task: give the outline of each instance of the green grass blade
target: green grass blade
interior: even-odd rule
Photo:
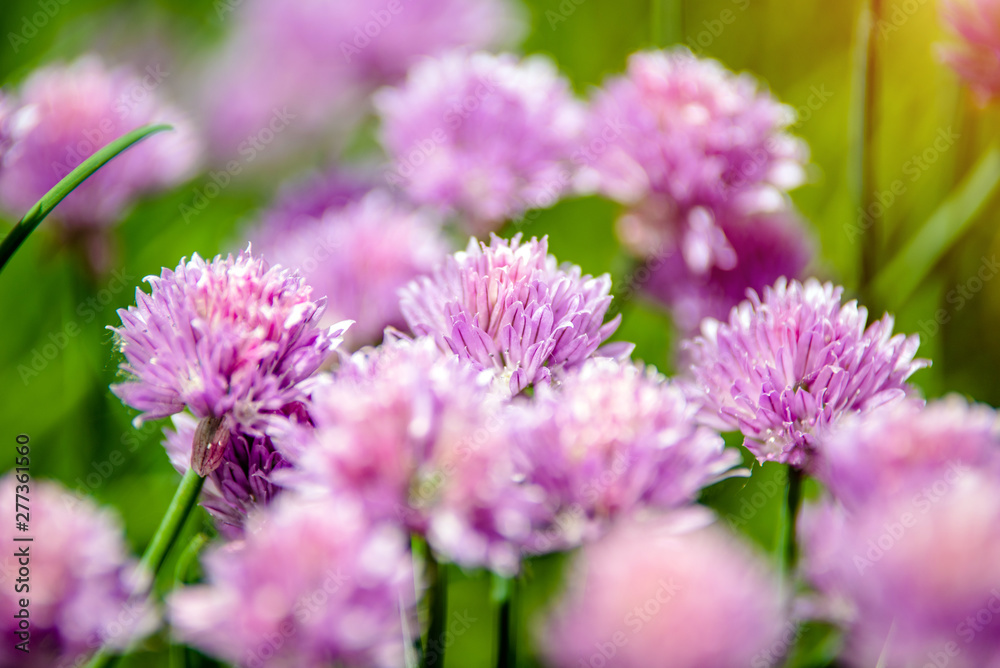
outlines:
[[[928,274],[936,263],[965,231],[994,194],[1000,181],[1000,147],[994,145],[986,152],[963,182],[959,184],[909,241],[882,270],[873,281],[873,291],[880,303],[893,308],[898,308],[908,299]]]
[[[0,272],[4,268],[9,260],[25,240],[61,201],[95,172],[114,158],[138,142],[155,133],[172,129],[171,125],[149,125],[135,130],[110,143],[85,160],[58,183],[33,206],[10,232],[0,245]]]

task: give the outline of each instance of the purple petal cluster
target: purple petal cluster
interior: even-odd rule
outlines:
[[[713,210],[730,204],[745,212],[767,211],[782,204],[781,193],[803,182],[806,147],[785,132],[794,119],[792,110],[777,102],[748,75],[734,75],[716,61],[697,58],[686,50],[638,52],[629,57],[627,74],[608,81],[593,102],[588,139],[596,146],[587,146],[583,157],[595,172],[599,189],[617,200],[635,204],[649,197],[663,198],[677,207],[676,215],[683,216],[699,205]]]
[[[417,628],[412,613],[415,585],[406,536],[394,526],[372,523],[356,504],[338,497],[303,498],[289,494],[250,518],[246,539],[218,547],[204,559],[208,584],[183,588],[171,594],[168,603],[173,630],[180,640],[222,660],[243,666],[321,668],[332,665],[358,667],[404,666],[403,657]]]
[[[175,130],[151,137],[122,154],[98,171],[59,204],[53,214],[69,235],[116,224],[139,195],[178,184],[192,172],[199,158],[200,145],[184,115],[161,101],[149,79],[124,68],[110,69],[92,55],[67,66],[57,65],[39,69],[30,76],[7,104],[14,106],[7,126],[10,146],[4,155],[0,176],[0,204],[19,217],[60,180],[92,154],[128,132],[151,123],[170,123]]]
[[[520,546],[526,540],[538,505],[529,487],[518,482],[506,441],[501,398],[491,391],[491,373],[479,371],[466,361],[441,353],[432,340],[391,340],[374,351],[361,351],[343,364],[333,379],[314,390],[310,412],[316,429],[303,429],[278,443],[296,467],[281,478],[300,488],[316,488],[343,491],[363,501],[369,516],[399,521],[413,531],[426,535],[432,548],[443,557],[469,567],[485,566],[506,574],[518,571]]]
[[[204,95],[213,153],[221,158],[242,157],[241,148],[249,149],[261,132],[281,126],[279,139],[267,148],[265,159],[271,161],[278,154],[294,157],[303,153],[285,150],[291,147],[313,152],[319,146],[337,146],[363,115],[368,105],[368,94],[378,86],[397,81],[418,60],[458,47],[483,48],[504,43],[519,32],[517,12],[508,0],[409,0],[389,3],[384,0],[293,0],[285,3],[272,0],[250,0],[225,7],[220,11],[235,26],[205,77]]]
[[[960,41],[941,47],[941,54],[945,62],[955,70],[970,86],[981,102],[987,103],[1000,97],[1000,3],[996,0],[944,0],[941,4],[942,15],[946,24]]]
[[[848,629],[843,659],[851,667],[945,665],[966,668],[995,665],[1000,651],[1000,633],[995,620],[1000,604],[1000,536],[996,530],[1000,519],[1000,494],[995,471],[974,471],[956,463],[939,467],[936,477],[925,478],[923,486],[909,494],[873,498],[850,511],[830,503],[810,509],[803,518],[806,577],[823,596],[826,614]]]
[[[776,580],[760,557],[717,525],[707,525],[701,513],[689,509],[652,521],[628,523],[619,526],[601,540],[584,548],[578,557],[565,595],[549,618],[541,638],[542,651],[553,668],[606,665],[634,668],[669,665],[673,668],[697,668],[729,666],[768,666],[773,647],[782,646],[783,612]]]
[[[785,193],[805,181],[806,145],[786,132],[794,119],[792,110],[778,102],[750,76],[731,73],[715,61],[698,58],[685,49],[633,53],[625,75],[611,79],[595,97],[580,160],[584,166],[578,179],[583,188],[594,188],[630,206],[618,221],[618,234],[624,245],[646,262],[650,277],[641,286],[649,295],[669,308],[682,331],[693,332],[704,317],[722,317],[751,290],[760,290],[780,277],[798,278],[811,256],[805,228]]]
[[[747,290],[760,292],[783,276],[790,280],[801,278],[812,257],[812,247],[801,221],[789,211],[749,216],[724,215],[717,218],[718,228],[735,258],[733,265],[724,268],[716,264],[702,272],[693,271],[682,247],[675,242],[666,242],[646,260],[645,269],[649,274],[637,274],[636,281],[643,292],[670,309],[675,325],[688,336],[697,334],[701,321],[706,318],[725,319],[733,307],[746,298]],[[623,220],[641,217],[639,213],[630,213]],[[692,249],[689,245],[687,257],[691,257]]]
[[[742,460],[735,450],[725,450],[720,435],[693,422],[698,407],[687,401],[682,391],[652,369],[608,359],[593,359],[566,376],[557,389],[541,385],[532,401],[519,402],[513,409],[511,418],[514,447],[526,480],[545,491],[546,521],[538,528],[532,548],[543,552],[565,549],[593,539],[604,533],[611,522],[646,508],[672,508],[691,503],[702,488],[718,480]]]
[[[190,261],[183,259],[175,270],[163,269],[161,276],[149,276],[150,294],[136,290],[136,306],[118,310],[123,326],[112,329],[126,361],[120,366],[127,379],[111,388],[126,404],[142,412],[137,421],[166,417],[187,408],[198,418],[228,418],[234,430],[253,436],[262,435],[269,416],[306,397],[303,384],[335,349],[350,322],[341,323],[324,331],[318,325],[326,305],[323,299],[315,300],[300,275],[275,267],[271,269],[261,257],[253,257],[248,250],[238,255],[206,261],[195,254]]]
[[[861,413],[906,396],[912,391],[906,379],[929,362],[914,358],[919,344],[919,336],[892,335],[893,319],[888,315],[866,327],[868,311],[853,301],[842,305],[842,288],[810,279],[803,283],[781,279],[759,295],[752,291],[747,299],[732,310],[728,322],[704,320],[701,335],[685,343],[683,349],[689,369],[689,389],[694,399],[703,405],[702,415],[707,423],[720,429],[738,429],[746,436],[745,444],[761,462],[772,460],[811,470],[821,437],[828,426],[846,414]]]
[[[514,396],[530,385],[549,382],[553,374],[572,369],[597,352],[600,345],[619,327],[621,315],[604,324],[604,317],[611,302],[609,275],[594,278],[583,274],[579,266],[566,264],[558,267],[556,259],[547,253],[547,238],[522,242],[520,233],[509,241],[493,236],[489,245],[471,239],[466,250],[448,257],[431,276],[417,279],[402,291],[401,310],[413,333],[432,336],[443,350],[450,351],[484,369],[498,368]],[[619,346],[605,352],[610,356],[626,354],[631,348]]]
[[[816,474],[835,498],[850,508],[857,508],[877,497],[890,498],[904,497],[941,476],[941,472],[951,466],[967,467],[1000,472],[1000,422],[994,410],[987,406],[971,404],[958,395],[924,404],[918,401],[901,402],[866,414],[845,419],[829,436],[818,462]]]
[[[536,56],[521,60],[512,55],[456,52],[415,65],[402,87],[381,91],[375,99],[382,122],[382,142],[393,162],[384,176],[391,185],[401,185],[413,200],[454,212],[471,232],[479,235],[497,229],[503,221],[521,216],[528,209],[551,207],[571,186],[571,156],[576,149],[585,120],[583,106],[574,99],[568,82],[561,77],[552,61]]]
[[[365,344],[380,342],[385,327],[406,328],[399,306],[399,290],[419,275],[428,274],[451,251],[441,229],[441,222],[432,214],[395,201],[386,192],[374,191],[358,201],[346,204],[340,208],[331,208],[316,216],[265,214],[266,222],[251,234],[254,248],[275,263],[297,270],[318,296],[327,298],[327,309],[321,324],[328,325],[350,318],[355,323],[345,335],[346,346],[355,349]]]
[[[78,498],[57,484],[32,480],[27,492],[10,472],[0,480],[0,511],[5,519],[0,525],[0,537],[5,547],[0,558],[0,608],[3,642],[0,648],[0,667],[47,668],[54,666],[82,665],[102,642],[121,649],[153,630],[157,619],[147,604],[129,600],[130,584],[136,567],[128,552],[120,524],[115,517],[86,498]],[[20,600],[28,599],[30,640],[15,634],[22,630],[15,615],[22,609]],[[29,504],[30,532],[15,530],[15,511],[23,513],[23,503]],[[15,590],[21,567],[28,565],[27,589]],[[28,564],[21,563],[16,553],[21,548],[28,549]],[[14,647],[25,640],[30,651],[25,653]],[[15,542],[15,538],[34,538],[33,542]],[[15,491],[27,497],[28,501],[15,498]],[[15,509],[15,501],[21,501],[22,507]]]
[[[268,504],[275,498],[282,488],[273,481],[272,474],[290,466],[276,449],[270,436],[252,436],[241,433],[232,433],[221,465],[207,476],[199,502],[215,519],[220,532],[232,539],[241,536],[246,518],[254,508]],[[164,429],[164,445],[174,469],[183,474],[191,467],[192,447],[198,422],[185,412],[172,416],[173,429]]]

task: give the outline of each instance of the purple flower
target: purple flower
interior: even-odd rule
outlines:
[[[403,86],[380,92],[375,101],[382,120],[382,142],[393,161],[385,176],[390,185],[402,184],[408,195],[416,201],[459,214],[461,222],[473,233],[482,234],[497,229],[504,220],[518,217],[529,209],[551,207],[571,186],[571,158],[585,119],[582,105],[574,99],[568,82],[560,76],[553,62],[539,56],[520,60],[510,54],[463,53],[458,51],[414,66]]]
[[[600,189],[617,200],[633,204],[651,196],[663,196],[683,209],[732,201],[745,211],[768,210],[781,199],[774,196],[804,181],[803,163],[807,156],[805,145],[784,132],[794,120],[794,111],[773,99],[750,75],[733,75],[716,61],[697,58],[685,49],[634,53],[629,59],[627,74],[610,80],[594,99],[589,130],[597,146],[586,146],[582,158],[594,168]],[[605,137],[603,147],[595,139]]]
[[[529,385],[549,382],[552,374],[571,369],[596,353],[599,347],[619,326],[621,315],[606,323],[602,322],[611,302],[609,275],[593,278],[582,273],[578,266],[567,264],[558,267],[556,259],[547,253],[547,237],[522,244],[520,233],[509,241],[492,236],[490,246],[471,238],[467,250],[448,257],[432,276],[415,280],[402,291],[401,310],[413,333],[433,336],[440,347],[485,368],[498,368],[514,396]],[[619,344],[604,352],[608,356],[627,356],[632,348]]]
[[[398,528],[384,524],[373,525],[356,504],[339,497],[302,498],[288,493],[265,511],[251,516],[245,540],[219,546],[204,559],[208,584],[182,588],[169,596],[169,613],[175,634],[182,641],[227,662],[244,666],[322,668],[331,665],[377,667],[402,666],[404,654],[417,630],[413,612],[415,585],[406,537]]]
[[[702,488],[725,476],[741,459],[737,451],[724,449],[723,441],[716,433],[693,422],[697,407],[686,400],[682,392],[653,369],[607,359],[593,359],[565,377],[557,390],[542,385],[531,402],[516,403],[511,420],[515,450],[526,479],[544,490],[547,512],[546,521],[536,533],[534,549],[542,551],[567,548],[600,536],[611,522],[645,508],[669,508],[691,503]]]
[[[229,538],[241,537],[245,519],[254,508],[270,503],[282,489],[272,481],[272,473],[288,467],[288,463],[276,450],[270,436],[250,436],[239,432],[231,433],[221,465],[208,475],[201,496],[201,504],[215,519],[220,531]],[[174,469],[183,474],[191,467],[192,448],[198,421],[185,412],[172,416],[173,429],[164,429],[164,445]]]
[[[148,295],[136,289],[137,306],[118,310],[123,327],[111,328],[126,360],[120,367],[127,379],[111,389],[126,404],[142,412],[136,422],[169,416],[187,408],[198,418],[227,418],[235,431],[254,436],[263,435],[269,416],[306,397],[304,383],[337,347],[349,321],[325,330],[318,328],[326,300],[312,300],[311,291],[300,276],[278,267],[270,268],[261,257],[253,258],[248,250],[235,257],[217,257],[208,263],[196,254],[188,261],[182,259],[176,270],[163,269],[161,275],[145,278],[151,289]]]
[[[65,234],[77,234],[118,223],[134,200],[142,193],[163,189],[179,183],[194,170],[200,148],[185,118],[176,110],[161,103],[147,80],[126,69],[109,70],[95,57],[86,57],[68,66],[52,66],[35,71],[21,86],[9,124],[11,148],[6,152],[0,172],[0,200],[8,211],[20,216],[61,179],[99,149],[132,130],[151,123],[169,123],[176,129],[148,138],[105,165],[57,206],[53,216],[62,224]]]
[[[629,58],[627,75],[610,80],[593,101],[591,118],[579,161],[586,166],[580,177],[582,187],[594,187],[618,201],[656,211],[658,215],[643,215],[630,221],[641,223],[642,229],[623,230],[623,241],[643,257],[667,242],[681,248],[692,271],[701,274],[714,266],[731,270],[735,259],[715,220],[724,215],[745,216],[787,209],[786,191],[804,181],[805,145],[785,132],[795,117],[791,109],[777,102],[748,75],[734,75],[715,61],[697,58],[685,49],[636,53]]]
[[[894,497],[875,497],[850,512],[830,504],[809,508],[803,517],[804,567],[807,578],[822,595],[820,613],[846,627],[845,665],[860,667],[946,665],[934,657],[942,657],[949,667],[972,668],[995,665],[1000,652],[1000,629],[994,620],[1000,605],[1000,537],[996,531],[1000,518],[1000,493],[994,472],[970,472],[954,464],[942,467],[919,491]]]
[[[372,517],[396,520],[427,537],[431,547],[443,557],[469,567],[487,567],[506,574],[517,572],[521,544],[527,539],[533,518],[539,507],[530,487],[518,482],[507,443],[501,397],[491,392],[492,373],[479,371],[467,361],[442,353],[430,339],[390,340],[377,349],[361,351],[341,365],[332,381],[315,389],[310,411],[316,429],[299,429],[277,442],[296,467],[283,473],[281,480],[301,489],[320,488],[347,493],[362,500]]]
[[[734,256],[734,265],[725,269],[715,265],[703,272],[692,271],[683,250],[676,242],[665,242],[646,262],[647,275],[637,274],[639,285],[644,292],[669,309],[676,325],[685,335],[695,335],[703,318],[724,319],[733,307],[746,298],[747,290],[761,291],[779,278],[796,279],[801,277],[812,256],[812,248],[801,221],[790,211],[744,217],[728,215],[718,218],[718,226]],[[630,214],[624,219],[633,219],[637,214]]]
[[[732,310],[727,324],[709,318],[702,323],[702,335],[682,345],[690,370],[689,387],[693,397],[703,405],[702,416],[707,423],[720,429],[739,429],[745,436],[745,445],[761,462],[773,460],[810,470],[824,429],[845,414],[861,413],[906,396],[913,391],[906,381],[913,372],[929,364],[926,360],[913,359],[919,345],[919,336],[892,335],[893,321],[888,314],[865,329],[868,313],[854,301],[841,304],[842,288],[810,279],[803,283],[779,279],[773,287],[765,288],[762,298],[755,292]]]
[[[950,66],[969,84],[981,102],[985,104],[1000,96],[1000,2],[996,0],[943,0],[941,7],[942,15],[948,27],[959,38],[960,42],[941,47],[942,58]]]
[[[31,481],[29,493],[19,488],[14,472],[10,472],[0,480],[0,510],[6,520],[0,526],[0,537],[5,547],[0,562],[0,608],[3,642],[0,648],[0,666],[26,668],[81,665],[103,642],[121,649],[152,631],[156,625],[156,617],[146,603],[129,600],[130,586],[136,567],[128,552],[120,523],[111,513],[98,507],[89,499],[75,496],[56,483]],[[30,532],[15,531],[15,491],[30,497]],[[21,548],[28,552],[30,561],[29,589],[15,589],[15,580],[24,564],[16,554]],[[30,640],[15,633],[24,630],[15,616],[21,611],[20,599],[29,599]],[[19,651],[15,646],[26,641],[30,653]],[[17,538],[35,537],[33,542],[13,542]]]
[[[356,321],[344,337],[349,348],[380,341],[386,326],[406,328],[399,306],[399,290],[416,277],[430,272],[449,253],[449,246],[441,230],[441,223],[434,215],[394,201],[386,193],[374,191],[361,200],[310,218],[269,214],[265,223],[252,234],[254,248],[273,262],[299,271],[318,296],[327,297],[328,308],[321,323],[327,325],[349,318]]]
[[[273,162],[279,155],[301,161],[303,150],[315,155],[316,147],[332,149],[345,141],[347,133],[365,115],[369,94],[380,85],[396,82],[418,60],[460,46],[481,48],[505,42],[518,32],[518,19],[511,4],[503,0],[408,0],[389,8],[386,0],[295,0],[288,2],[249,0],[238,7],[223,7],[223,14],[234,11],[235,27],[205,77],[203,95],[214,155],[223,158],[264,155],[263,160]],[[268,131],[272,141],[264,144]]]
[[[783,613],[776,580],[758,555],[717,525],[707,525],[703,513],[687,509],[653,521],[624,523],[599,541],[584,548],[576,560],[567,591],[545,625],[540,644],[552,668],[605,665],[629,668],[669,665],[673,668],[697,668],[729,666],[768,666],[782,634]]]
[[[924,405],[917,401],[897,403],[862,416],[852,416],[832,431],[818,461],[816,474],[835,498],[850,508],[858,508],[876,497],[891,498],[903,497],[934,481],[950,465],[987,469],[1000,472],[1000,424],[994,409],[970,403],[956,395]]]

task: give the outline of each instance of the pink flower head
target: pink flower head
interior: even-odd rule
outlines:
[[[332,665],[358,667],[399,667],[417,629],[413,612],[415,585],[406,537],[396,526],[372,523],[356,504],[339,497],[302,498],[288,493],[265,511],[259,511],[250,517],[245,540],[219,546],[204,559],[208,584],[177,589],[168,599],[172,627],[180,640],[224,661],[243,666],[321,668]]]
[[[271,215],[268,221],[253,234],[255,248],[272,261],[299,271],[318,296],[326,297],[329,306],[321,324],[328,325],[349,318],[356,321],[344,337],[349,348],[380,341],[386,326],[406,328],[399,306],[399,290],[416,277],[429,273],[451,250],[441,230],[441,223],[434,215],[394,201],[386,192],[374,191],[360,200],[311,218],[287,218]]]
[[[684,249],[675,242],[664,242],[647,260],[648,277],[637,276],[642,291],[668,308],[677,327],[688,336],[697,334],[701,321],[706,318],[725,319],[731,309],[746,298],[747,290],[762,291],[782,276],[790,280],[801,278],[812,256],[812,248],[801,220],[788,211],[742,217],[727,214],[718,218],[718,228],[733,256],[733,264],[727,268],[714,265],[702,272],[693,271]],[[625,217],[631,219],[634,214]]]
[[[484,368],[500,369],[514,395],[530,385],[549,382],[552,375],[575,367],[596,353],[599,347],[619,326],[621,315],[606,323],[602,322],[611,302],[609,275],[595,278],[582,274],[580,267],[568,264],[558,266],[555,258],[547,253],[547,238],[522,243],[520,233],[508,241],[492,235],[490,246],[471,238],[467,249],[448,257],[432,276],[415,279],[402,292],[401,310],[413,333],[433,336],[443,350],[450,351]],[[605,351],[608,356],[626,356],[632,348],[616,344],[612,350]]]
[[[629,58],[627,75],[610,80],[594,100],[590,133],[599,138],[610,126],[612,137],[605,140],[605,150],[590,149],[583,157],[596,170],[601,190],[625,203],[636,203],[649,196],[664,196],[683,209],[701,206],[713,207],[729,200],[745,211],[768,210],[777,201],[775,195],[804,181],[803,163],[807,156],[804,145],[784,132],[794,119],[793,111],[762,91],[752,76],[732,74],[716,61],[698,58],[685,49],[670,51],[639,52]]]
[[[552,668],[604,665],[631,668],[662,666],[689,668],[771,665],[767,659],[782,634],[783,612],[776,580],[758,555],[717,525],[705,525],[705,516],[696,510],[686,510],[653,521],[625,523],[594,544],[586,546],[577,558],[567,593],[550,616],[540,637],[543,652]]]
[[[534,548],[540,551],[568,548],[601,535],[611,522],[645,508],[672,508],[692,502],[702,488],[725,476],[742,459],[735,450],[726,450],[719,434],[693,423],[697,407],[686,400],[682,392],[649,367],[606,359],[593,359],[565,377],[557,390],[542,385],[531,402],[520,402],[513,410],[512,423],[516,452],[527,480],[545,491],[547,520],[537,533]]]
[[[411,530],[426,535],[432,548],[445,558],[469,567],[487,567],[502,573],[517,572],[521,544],[526,540],[538,505],[529,488],[518,482],[505,438],[501,398],[491,392],[491,373],[478,371],[469,362],[441,352],[431,339],[391,340],[373,351],[363,350],[342,365],[332,381],[315,389],[310,411],[316,429],[300,429],[278,442],[295,466],[280,478],[295,487],[338,490],[363,500],[370,516],[400,521]]]
[[[209,263],[196,254],[188,261],[183,258],[175,271],[164,268],[160,276],[146,277],[151,289],[148,295],[136,289],[136,306],[118,310],[123,326],[112,329],[126,361],[120,366],[127,379],[111,389],[126,404],[142,412],[137,421],[162,418],[188,408],[197,418],[227,418],[234,429],[253,436],[262,435],[269,415],[307,396],[303,384],[335,349],[350,322],[344,322],[325,330],[317,327],[325,307],[325,299],[312,300],[311,290],[299,275],[277,267],[271,268],[261,257],[252,257],[249,249],[235,257],[217,257]]]
[[[949,28],[958,37],[959,42],[940,47],[942,58],[969,84],[981,102],[987,103],[1000,96],[1000,0],[942,0],[942,15]]]
[[[5,547],[0,558],[0,611],[4,641],[0,650],[0,666],[27,668],[80,665],[103,643],[122,649],[151,631],[156,624],[155,615],[146,603],[129,600],[136,565],[130,557],[118,519],[89,500],[75,496],[57,484],[31,480],[29,493],[20,488],[13,471],[0,479],[0,509],[6,521],[0,523],[0,537]],[[17,636],[21,608],[20,599],[29,599],[30,640]],[[23,549],[29,555],[27,588],[14,590],[19,571],[24,564],[16,553]],[[15,511],[22,512],[25,503],[30,507],[29,531],[16,531]],[[15,508],[15,491],[29,497],[20,510]],[[30,653],[19,651],[14,646],[26,640]],[[34,538],[33,542],[14,542],[20,538]]]
[[[949,667],[968,668],[995,666],[1000,652],[1000,632],[995,613],[1000,607],[1000,537],[996,531],[1000,518],[1000,496],[995,471],[970,471],[955,463],[939,467],[936,478],[928,477],[920,490],[892,497],[874,497],[851,511],[831,504],[808,508],[803,517],[804,569],[808,579],[822,595],[826,615],[846,628],[845,666],[928,666],[944,660]]]
[[[720,429],[739,429],[745,436],[745,445],[762,462],[772,460],[811,470],[822,434],[828,425],[849,413],[863,413],[913,392],[906,381],[912,373],[930,363],[914,357],[919,345],[919,336],[892,335],[893,319],[888,315],[866,328],[867,310],[853,301],[842,305],[842,288],[810,279],[803,283],[779,279],[773,287],[764,288],[763,297],[752,291],[748,300],[734,307],[726,324],[712,319],[703,321],[701,335],[685,343],[683,349],[690,366],[689,388],[694,398],[703,405],[702,416],[707,423]]]
[[[657,214],[638,217],[642,229],[622,230],[623,239],[638,255],[649,256],[663,243],[677,243],[693,272],[701,274],[713,266],[731,270],[735,260],[715,219],[726,211],[738,217],[787,209],[786,191],[804,182],[807,147],[785,132],[795,117],[791,109],[775,101],[751,76],[732,74],[716,61],[697,58],[685,49],[636,53],[629,58],[627,74],[610,80],[595,98],[580,161],[586,166],[580,178],[585,188],[590,184],[616,200],[657,210]]]
[[[68,66],[50,66],[34,72],[20,88],[8,126],[11,146],[4,156],[0,177],[0,200],[6,210],[22,216],[32,205],[84,160],[115,139],[149,123],[170,123],[175,129],[144,140],[105,165],[57,206],[53,215],[68,232],[111,226],[119,222],[135,199],[143,193],[167,188],[183,181],[195,168],[200,148],[186,119],[178,111],[158,100],[153,75],[141,76],[126,69],[109,69],[95,57],[85,57]]]
[[[392,185],[401,184],[412,199],[458,213],[471,232],[480,234],[497,229],[504,220],[518,217],[528,209],[550,207],[571,186],[570,161],[584,123],[583,106],[574,99],[568,82],[560,76],[552,62],[537,55],[520,61],[514,55],[468,54],[457,52],[415,66],[402,87],[381,92],[375,101],[383,123],[382,140],[393,162],[385,177]]]
[[[851,416],[831,432],[819,459],[816,474],[835,497],[850,508],[857,508],[877,497],[891,498],[904,496],[934,481],[949,464],[1000,471],[1000,423],[994,410],[986,406],[970,404],[958,395],[924,404],[915,401],[897,403],[861,416]]]

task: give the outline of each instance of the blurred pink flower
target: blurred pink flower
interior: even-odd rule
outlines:
[[[580,267],[568,263],[561,266],[547,251],[547,238],[522,242],[520,233],[508,241],[492,235],[490,245],[471,239],[466,250],[447,257],[431,276],[414,280],[402,292],[401,310],[413,333],[432,336],[441,348],[486,369],[497,368],[514,396],[530,385],[549,382],[553,375],[574,368],[596,353],[614,357],[627,356],[632,348],[627,344],[613,344],[598,352],[599,346],[618,329],[621,315],[604,324],[604,317],[611,302],[611,282],[608,274],[595,278],[582,274]]]
[[[402,185],[407,194],[417,202],[438,206],[459,216],[459,221],[473,234],[483,234],[498,229],[504,221],[518,217],[529,209],[549,207],[569,190],[572,181],[571,158],[584,123],[584,106],[575,100],[568,81],[561,77],[553,63],[539,55],[521,60],[512,55],[456,52],[414,66],[402,87],[381,91],[375,100],[382,122],[382,141],[392,161],[385,175],[391,185]]]
[[[923,405],[917,401],[898,403],[861,416],[852,416],[829,434],[826,445],[819,454],[816,475],[837,499],[850,508],[858,508],[876,498],[904,497],[936,479],[949,464],[1000,471],[1000,423],[994,410],[987,406],[970,404],[962,397],[955,395]]]
[[[727,450],[717,433],[694,423],[697,406],[688,402],[681,391],[653,369],[607,359],[593,359],[566,375],[557,389],[541,385],[532,401],[517,401],[510,417],[515,455],[527,481],[544,490],[547,515],[534,536],[532,549],[543,552],[565,549],[600,536],[612,522],[646,508],[671,508],[691,503],[702,488],[724,477],[742,459],[736,450]]]
[[[140,194],[171,187],[191,175],[199,159],[200,146],[187,120],[176,110],[159,101],[156,89],[165,75],[157,71],[135,73],[123,68],[109,70],[97,57],[85,57],[68,66],[50,66],[33,72],[13,98],[15,106],[7,124],[11,146],[4,156],[0,175],[0,199],[5,209],[20,217],[56,183],[100,148],[134,129],[153,123],[170,123],[175,129],[146,139],[108,163],[58,205],[53,214],[67,234],[80,234],[88,230],[117,224]]]
[[[744,445],[761,461],[778,461],[811,471],[826,428],[845,415],[865,412],[916,392],[906,381],[911,374],[930,363],[916,358],[919,336],[892,335],[893,319],[888,315],[866,327],[868,312],[854,301],[842,304],[842,288],[810,279],[802,283],[779,279],[773,287],[764,288],[763,297],[754,292],[731,311],[728,323],[709,319],[703,321],[701,335],[682,344],[685,364],[689,368],[687,386],[693,399],[703,405],[701,416],[706,423],[721,430],[739,429],[745,437]]]
[[[57,484],[32,480],[28,490],[19,487],[13,471],[0,479],[0,511],[5,520],[0,526],[0,538],[5,546],[0,561],[0,614],[3,620],[0,665],[4,668],[50,668],[54,666],[81,665],[103,643],[121,649],[155,629],[157,620],[149,604],[129,599],[136,565],[130,556],[119,521],[109,512],[96,506],[92,500],[75,496]],[[30,653],[17,651],[14,646],[26,638],[17,638],[20,599],[29,599]],[[15,511],[22,512],[24,503],[30,508],[29,532],[15,531]],[[16,588],[19,569],[26,564],[31,574]],[[24,495],[21,509],[15,509],[15,492]],[[26,550],[29,564],[19,561],[19,550]],[[33,542],[15,542],[16,538],[35,537]]]
[[[355,503],[336,497],[303,498],[287,493],[265,511],[257,511],[249,520],[245,540],[219,545],[204,560],[208,584],[182,588],[169,595],[168,604],[172,628],[180,640],[225,661],[243,666],[321,668],[332,665],[358,667],[392,667],[404,665],[403,656],[413,639],[404,631],[402,620],[408,617],[410,634],[418,632],[413,612],[415,585],[406,535],[393,525],[373,524]]]
[[[263,224],[250,233],[254,248],[271,262],[299,271],[318,297],[327,297],[327,309],[321,324],[329,326],[347,318],[355,322],[345,335],[346,346],[351,349],[381,341],[386,326],[406,327],[399,305],[399,291],[417,276],[427,274],[444,259],[450,249],[441,229],[441,222],[435,215],[395,201],[385,192],[373,191],[359,201],[351,202],[312,217],[267,213]]]
[[[849,511],[831,504],[807,508],[802,520],[804,552],[803,569],[809,581],[823,595],[821,612],[847,628],[845,664],[865,668],[878,664],[890,666],[946,665],[953,668],[994,668],[1000,655],[1000,628],[995,619],[1000,606],[1000,537],[1000,495],[995,472],[973,472],[956,462],[938,467],[936,477],[928,476],[921,491],[889,497],[877,496]]]
[[[224,5],[219,17],[236,23],[205,78],[203,101],[214,155],[221,159],[256,157],[265,152],[254,147],[254,137],[262,147],[268,130],[274,131],[265,149],[268,162],[280,155],[301,157],[303,151],[332,151],[366,112],[368,95],[378,86],[396,81],[417,61],[455,47],[482,48],[506,42],[519,32],[519,20],[514,6],[505,0],[351,0],[291,0],[248,0],[237,5]],[[284,120],[272,126],[272,121],[279,116]]]
[[[136,290],[136,306],[118,310],[123,326],[111,329],[126,360],[120,367],[126,379],[110,388],[126,404],[142,412],[136,422],[169,416],[187,408],[198,418],[226,418],[234,431],[254,436],[263,435],[269,416],[307,397],[303,384],[338,346],[349,321],[323,330],[318,325],[325,307],[325,299],[315,300],[300,275],[269,265],[248,250],[235,257],[217,257],[208,263],[196,254],[188,261],[183,258],[175,271],[164,268],[160,275],[145,278],[151,287],[150,295]]]
[[[479,371],[466,361],[442,353],[430,339],[391,340],[377,349],[362,350],[343,363],[331,381],[315,389],[309,410],[316,428],[297,429],[276,442],[295,467],[282,473],[280,480],[300,489],[330,489],[362,499],[370,516],[400,521],[411,530],[426,535],[431,546],[442,557],[468,567],[487,567],[507,575],[518,571],[520,548],[526,539],[539,504],[529,488],[518,482],[505,437],[502,398],[491,392],[492,373]]]
[[[778,580],[751,549],[716,525],[706,526],[706,515],[692,509],[645,522],[625,523],[594,544],[584,547],[576,561],[566,593],[550,617],[540,638],[543,653],[553,668],[605,665],[626,668],[648,668],[658,666],[689,668],[769,665],[774,648],[781,647],[783,607],[778,595]]]
[[[982,103],[988,103],[1000,96],[1000,0],[942,0],[941,7],[942,16],[959,41],[940,47],[942,59],[955,70],[970,86]]]

